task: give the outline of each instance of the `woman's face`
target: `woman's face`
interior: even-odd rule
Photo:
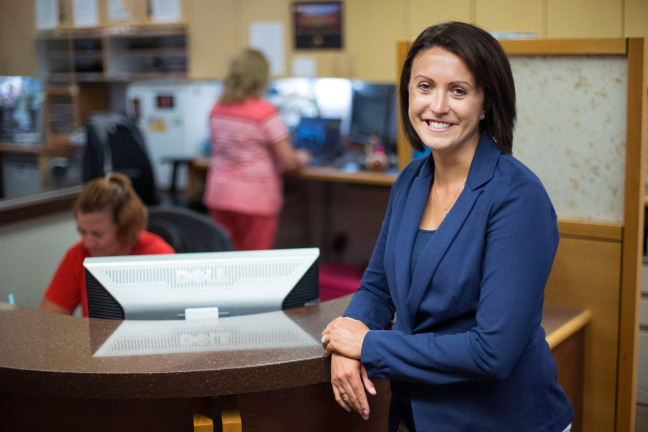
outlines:
[[[111,214],[107,209],[103,211],[88,213],[79,213],[76,218],[77,224],[77,229],[81,237],[81,242],[88,250],[92,257],[124,255],[129,255],[132,247],[123,245],[118,241],[117,234],[117,225],[113,222]]]
[[[460,57],[440,47],[432,47],[420,52],[413,60],[409,88],[409,119],[424,145],[437,154],[457,154],[467,151],[474,151],[479,139],[479,121],[484,112],[484,96],[482,91],[477,88],[474,76]]]

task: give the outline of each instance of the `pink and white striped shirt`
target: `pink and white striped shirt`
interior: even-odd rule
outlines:
[[[207,208],[232,211],[246,214],[269,216],[278,214],[283,206],[283,181],[272,148],[275,143],[288,137],[288,131],[276,107],[263,99],[253,99],[241,104],[224,105],[217,103],[212,109],[209,120],[211,135],[211,161],[203,201]]]

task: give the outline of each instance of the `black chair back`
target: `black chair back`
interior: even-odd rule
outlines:
[[[234,247],[228,232],[207,215],[194,210],[182,207],[161,205],[149,208],[148,231],[157,234],[165,240],[175,249],[176,253],[205,252],[232,251]]]
[[[156,205],[160,202],[155,183],[154,171],[147,153],[143,135],[134,121],[121,113],[108,112],[88,116],[85,121],[86,131],[86,142],[83,159],[83,181],[86,182],[92,179],[103,176],[109,172],[121,172],[130,178],[134,188],[146,206]]]

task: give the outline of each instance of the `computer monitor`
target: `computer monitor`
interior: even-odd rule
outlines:
[[[340,119],[322,118],[314,118],[302,117],[295,128],[292,140],[294,148],[302,148],[310,151],[312,155],[312,166],[318,166],[334,160],[339,154],[341,149],[340,140]]]
[[[392,84],[382,84],[354,81],[352,85],[351,114],[348,137],[350,141],[362,144],[368,144],[372,135],[378,137],[388,153],[395,150],[397,135],[396,104],[396,87]]]
[[[22,76],[0,76],[0,142],[37,143],[42,143],[44,87],[43,81],[37,78]],[[51,114],[50,122],[54,132],[72,132],[72,130],[57,130],[57,127],[70,126],[72,121],[66,123],[65,112],[62,117],[58,113],[59,121],[54,121],[55,114]]]
[[[217,316],[224,317],[290,309],[319,302],[318,262],[319,248],[304,248],[255,251],[214,252],[161,255],[103,257],[88,257],[84,262],[89,314],[91,318],[128,320],[132,319],[149,320],[184,319],[189,315],[205,316],[201,311],[213,312],[217,307]]]

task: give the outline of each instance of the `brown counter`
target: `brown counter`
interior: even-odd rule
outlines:
[[[104,430],[114,426],[128,431],[124,418],[116,417],[104,410],[141,410],[134,417],[159,416],[162,409],[168,417],[175,410],[178,418],[191,417],[191,399],[236,394],[245,430],[299,430],[309,423],[309,431],[326,430],[344,425],[357,430],[376,430],[385,426],[389,396],[388,382],[378,382],[379,395],[372,400],[373,415],[367,423],[354,414],[347,414],[335,405],[329,383],[329,361],[319,342],[320,332],[329,321],[341,314],[351,297],[344,297],[314,306],[267,314],[221,319],[196,333],[195,329],[185,333],[193,335],[177,347],[167,337],[146,336],[138,339],[137,332],[145,326],[144,322],[100,320],[50,314],[0,302],[0,418],[12,425],[30,411],[55,410],[60,417],[74,413],[74,425]],[[555,343],[562,347],[577,334],[582,334],[590,313],[564,309],[546,308],[543,323],[549,337],[567,326],[567,334]],[[233,335],[244,335],[251,331],[263,332],[265,318],[279,323],[280,328],[264,335],[273,341],[260,340],[261,348],[254,349],[243,343],[240,349],[231,344],[225,349],[217,342],[223,339],[203,337],[216,328],[229,328]],[[556,359],[563,369],[573,366],[582,374],[582,364]],[[103,422],[104,429],[90,423],[98,416],[111,416]],[[163,423],[174,429],[179,424],[168,420]],[[576,380],[576,387],[582,386],[582,380]],[[59,418],[59,424],[71,427]],[[190,321],[184,326],[195,327]],[[155,340],[155,344],[141,342]],[[192,430],[188,421],[186,430]]]
[[[349,299],[339,299],[316,306],[271,313],[287,318],[311,337],[310,346],[288,347],[272,349],[217,351],[105,357],[95,357],[95,353],[114,331],[120,327],[121,321],[90,319],[45,313],[32,309],[0,303],[0,347],[4,347],[0,352],[0,389],[11,388],[13,392],[30,394],[92,398],[149,398],[153,393],[157,398],[192,397],[223,395],[294,387],[327,381],[329,372],[324,350],[319,343],[320,333],[326,324],[340,314]],[[225,326],[230,318],[218,319],[218,327]],[[255,322],[255,316],[248,316],[248,322]]]
[[[18,198],[0,200],[0,225],[21,221],[31,218],[38,217],[63,211],[67,211],[71,214],[74,202],[82,190],[83,186],[79,185],[59,189],[26,196]]]

